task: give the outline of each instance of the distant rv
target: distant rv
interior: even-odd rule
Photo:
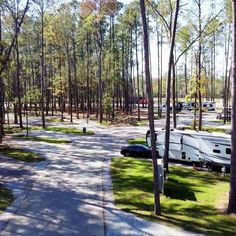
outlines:
[[[204,132],[190,131],[185,131],[175,130],[170,132],[169,159],[182,161],[196,163],[201,166],[210,168],[214,169],[216,167],[223,167],[228,169],[230,167],[231,149],[231,136],[227,134],[221,134]],[[156,131],[156,146],[159,156],[164,157],[165,143],[165,130]],[[146,137],[147,142],[149,147],[151,146],[150,137],[149,131],[148,130]]]
[[[206,101],[202,102],[202,108],[208,109],[206,110],[208,111],[215,111],[216,107],[216,102],[214,101]],[[183,109],[188,110],[192,110],[199,107],[199,104],[194,102],[182,102],[182,105]]]
[[[209,111],[215,111],[216,107],[216,102],[212,101],[206,101],[202,103],[202,107],[207,109]]]

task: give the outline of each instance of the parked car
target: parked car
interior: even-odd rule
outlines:
[[[142,144],[136,144],[132,145],[129,145],[121,148],[121,152],[120,153],[125,156],[128,157],[136,157],[151,158],[151,150],[146,146]]]

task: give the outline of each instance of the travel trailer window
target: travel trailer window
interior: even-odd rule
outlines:
[[[217,149],[214,149],[213,152],[216,153],[220,153],[221,151]]]
[[[226,148],[226,154],[231,154],[231,148]]]

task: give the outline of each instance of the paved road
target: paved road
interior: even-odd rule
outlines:
[[[111,184],[109,172],[109,162],[112,157],[119,156],[120,147],[124,144],[127,138],[144,136],[148,127],[110,128],[99,127],[93,124],[93,129],[97,131],[95,136],[79,136],[56,134],[52,132],[38,131],[34,131],[35,135],[53,136],[73,140],[72,144],[59,145],[34,142],[26,142],[19,144],[25,146],[44,155],[48,161],[27,169],[28,173],[24,178],[20,174],[21,184],[16,183],[12,187],[17,195],[18,203],[5,214],[1,214],[0,221],[8,223],[4,225],[1,235],[5,236],[62,235],[70,235],[68,236],[78,235],[86,236],[121,235],[192,235],[190,233],[153,223],[140,219],[133,215],[119,211],[115,208],[111,188]],[[86,123],[81,122],[75,126],[85,126]],[[13,164],[8,164],[14,169]]]

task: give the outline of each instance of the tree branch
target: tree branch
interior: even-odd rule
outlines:
[[[158,17],[159,16],[160,16],[164,24],[164,26],[168,32],[169,31],[171,30],[169,25],[168,24],[166,20],[163,16],[153,5],[149,0],[146,0],[146,1],[151,7]]]
[[[18,24],[17,25],[17,26],[14,36],[10,45],[8,49],[4,54],[2,61],[1,59],[0,71],[0,75],[2,75],[3,71],[6,69],[11,53],[12,50],[15,44],[17,38],[19,34],[21,26],[24,20],[25,15],[28,9],[30,0],[27,0],[25,7],[21,16]]]
[[[190,43],[186,49],[182,51],[180,55],[177,58],[174,64],[175,65],[176,65],[181,56],[190,49],[190,47],[202,37],[203,34],[203,38],[204,38],[211,34],[216,30],[214,29],[206,34],[204,34],[204,32],[208,25],[219,16],[222,11],[222,9],[217,13],[219,14],[216,14],[212,19],[211,18],[209,22],[207,22],[203,29],[195,39],[191,42]],[[222,24],[221,22],[219,26]]]

